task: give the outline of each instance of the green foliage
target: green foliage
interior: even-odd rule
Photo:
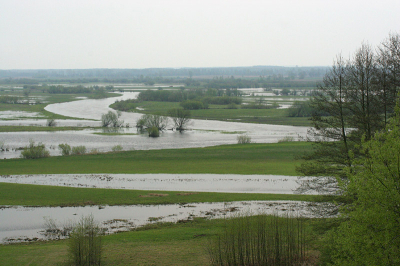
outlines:
[[[338,229],[331,233],[332,243],[330,256],[335,265],[400,265],[400,186],[400,116],[397,112],[397,117],[387,127],[385,131],[375,134],[372,140],[363,142],[362,147],[365,156],[356,161],[356,169],[349,169],[349,182],[342,184],[343,188],[354,203],[342,210],[346,219]]]
[[[112,108],[116,110],[123,111],[130,111],[135,110],[137,106],[139,101],[136,99],[129,99],[127,100],[123,100],[117,101],[111,105],[109,106]]]
[[[180,103],[180,104],[184,109],[189,110],[207,109],[208,108],[203,102],[196,100],[187,100]]]
[[[148,128],[147,129],[149,137],[159,137],[160,133],[159,134],[159,129],[157,127],[153,126]]]
[[[278,143],[285,142],[290,142],[294,141],[294,137],[290,136],[285,136],[285,137],[279,140],[278,139]]]
[[[145,130],[151,129],[155,132],[152,133],[157,133],[151,128],[155,128],[158,130],[156,131],[161,131],[165,130],[168,124],[168,118],[163,116],[158,115],[146,114],[145,114],[137,121],[136,126],[137,128],[142,129],[140,130],[147,129]]]
[[[67,156],[71,154],[71,146],[66,143],[64,144],[59,144],[58,146],[61,151],[62,156]]]
[[[244,109],[274,109],[279,107],[279,105],[275,103],[271,105],[256,103],[251,103],[249,104],[245,104],[241,105],[241,108]]]
[[[35,159],[49,157],[50,155],[49,151],[46,149],[44,144],[40,143],[39,142],[36,146],[34,140],[30,140],[30,142],[29,146],[25,147],[23,151],[21,153],[21,157],[27,159]]]
[[[309,101],[295,101],[292,106],[288,109],[288,116],[291,117],[311,117],[312,115],[313,110],[310,105]]]
[[[77,94],[90,93],[94,90],[92,88],[81,86],[83,85],[73,86],[66,86],[58,85],[56,86],[52,86],[48,87],[47,92],[51,94]]]
[[[7,104],[17,104],[22,103],[21,98],[17,96],[10,96],[6,95],[4,96],[0,96],[0,103]]]
[[[259,216],[241,216],[231,219],[227,219],[225,227],[222,232],[212,241],[208,247],[212,265],[241,265],[245,266],[258,265],[277,265],[281,266],[290,265],[304,265],[306,259],[305,252],[306,248],[305,239],[305,234],[302,220],[298,218],[290,218],[288,217],[282,218],[275,216],[257,215]]]
[[[86,152],[87,150],[85,146],[81,145],[82,146],[76,146],[72,147],[71,151],[71,155],[82,155],[86,154]]]
[[[102,232],[98,225],[95,222],[92,215],[86,217],[82,217],[75,227],[73,229],[69,239],[68,248],[68,252],[70,261],[72,265],[82,266],[101,265],[101,257],[102,249],[101,234]]]

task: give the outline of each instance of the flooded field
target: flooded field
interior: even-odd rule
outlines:
[[[237,135],[244,133],[248,134],[254,143],[272,143],[277,142],[285,137],[289,136],[296,140],[305,138],[307,133],[307,127],[279,126],[275,125],[255,124],[202,120],[193,120],[188,131],[181,133],[166,130],[159,138],[150,138],[145,134],[132,135],[137,133],[136,128],[132,128],[141,114],[123,112],[121,119],[132,127],[122,129],[120,133],[128,135],[97,135],[93,133],[102,133],[102,130],[65,131],[53,132],[20,132],[0,133],[0,141],[4,143],[8,151],[0,152],[0,159],[7,158],[16,158],[20,156],[20,148],[28,145],[30,140],[43,143],[49,149],[52,156],[61,155],[57,145],[67,143],[71,146],[77,146],[84,145],[89,151],[94,149],[100,152],[106,152],[111,150],[113,146],[120,145],[126,150],[137,149],[137,150],[203,147],[237,143]],[[137,98],[138,92],[125,92],[123,96],[98,100],[86,99],[70,102],[47,105],[46,110],[62,115],[91,120],[56,120],[58,126],[94,126],[99,127],[101,115],[111,110],[108,106],[117,100]],[[0,125],[35,125],[46,126],[46,120],[6,120],[0,121]]]
[[[294,194],[296,189],[300,186],[300,182],[296,176],[262,175],[240,175],[228,174],[224,175],[214,174],[60,174],[56,175],[22,175],[0,176],[0,182],[24,184],[29,184],[59,186],[95,188],[124,189],[147,190],[181,191],[202,192],[219,192],[242,193],[263,193],[286,194]],[[317,194],[310,191],[309,194]]]
[[[151,223],[160,222],[176,222],[189,220],[195,217],[218,218],[228,217],[237,213],[258,214],[256,213],[281,215],[286,214],[307,217],[312,217],[313,215],[310,208],[316,204],[304,202],[288,201],[248,201],[250,202],[210,203],[201,203],[182,205],[177,204],[167,205],[144,205],[122,206],[97,206],[75,207],[43,207],[37,208],[17,206],[13,207],[1,206],[0,211],[0,243],[4,244],[11,243],[65,238],[71,229],[72,225],[84,216],[93,215],[95,221],[99,223],[105,234],[109,234],[124,231],[128,231],[133,229]]]

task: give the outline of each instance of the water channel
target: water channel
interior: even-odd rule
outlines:
[[[57,145],[67,143],[71,146],[85,145],[89,151],[95,149],[101,152],[110,151],[113,146],[120,145],[126,150],[134,149],[139,150],[199,147],[203,147],[237,143],[237,136],[244,133],[249,135],[254,143],[274,143],[288,136],[296,140],[305,138],[307,134],[307,127],[301,127],[243,123],[206,120],[193,120],[188,131],[181,133],[167,130],[158,138],[150,138],[142,134],[138,134],[135,128],[122,129],[123,135],[98,135],[102,130],[88,130],[61,132],[10,132],[0,133],[0,142],[3,142],[7,150],[0,153],[0,159],[7,158],[16,158],[20,156],[20,148],[28,145],[30,140],[43,143],[49,148],[52,156],[61,155]],[[80,119],[91,119],[89,120],[56,120],[58,126],[100,126],[101,115],[111,110],[108,106],[118,100],[136,98],[139,92],[124,92],[122,96],[104,99],[83,99],[75,101],[48,105],[45,109],[51,112]],[[46,120],[23,119],[25,120],[0,120],[0,125],[36,125],[45,126]],[[142,115],[138,113],[122,112],[122,119],[132,127]]]
[[[231,215],[244,214],[267,214],[286,215],[308,217],[313,217],[312,208],[317,205],[314,203],[291,201],[250,201],[246,202],[230,202],[198,203],[181,205],[177,204],[165,205],[144,205],[122,206],[96,206],[74,207],[37,207],[39,208],[16,206],[0,206],[0,244],[65,238],[74,223],[83,217],[91,215],[104,231],[107,234],[131,230],[144,225],[157,222],[184,222],[195,217],[216,218],[230,217]]]
[[[311,216],[306,207],[311,203],[299,202],[235,202],[233,203],[207,203],[184,205],[128,206],[96,206],[57,208],[37,208],[1,206],[0,211],[0,243],[7,243],[63,237],[45,231],[49,224],[56,224],[61,228],[67,227],[81,217],[91,213],[107,233],[129,230],[148,223],[159,221],[169,221],[173,222],[190,219],[196,216],[215,218],[223,217],[238,210],[268,213],[280,213],[288,211],[306,216]],[[167,131],[158,138],[150,138],[145,135],[131,135],[136,133],[135,129],[129,128],[122,131],[127,135],[115,135],[111,136],[95,134],[103,132],[94,130],[47,132],[22,132],[0,133],[0,142],[4,143],[7,151],[0,152],[0,158],[12,158],[19,157],[20,152],[18,148],[28,145],[29,140],[44,143],[50,150],[51,155],[59,155],[58,144],[67,143],[72,146],[85,145],[88,150],[95,149],[101,152],[108,151],[115,145],[121,145],[126,150],[135,149],[139,150],[152,149],[202,147],[236,143],[238,134],[247,133],[255,143],[274,143],[287,136],[292,137],[296,140],[306,137],[307,127],[300,127],[269,125],[203,120],[193,120],[189,130],[183,133]],[[42,185],[60,185],[65,186],[107,188],[153,190],[235,192],[252,193],[292,193],[298,186],[297,177],[273,176],[207,175],[40,175],[36,176],[0,176],[0,182],[24,183]],[[86,120],[57,120],[58,126],[100,126],[101,115],[111,110],[108,106],[117,100],[133,98],[137,97],[138,92],[125,92],[122,96],[97,100],[83,99],[72,102],[47,105],[46,110],[54,113]],[[45,125],[46,121],[30,118],[22,120],[1,120],[0,125]],[[123,112],[121,119],[133,126],[141,114]]]

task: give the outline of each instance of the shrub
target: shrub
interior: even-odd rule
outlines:
[[[48,119],[46,123],[47,126],[51,127],[56,126],[57,123],[56,123],[55,119]]]
[[[255,216],[242,216],[231,219],[227,219],[224,230],[208,244],[208,249],[212,266],[213,265],[306,265],[305,246],[305,236],[302,218],[296,218],[261,215]]]
[[[188,100],[180,103],[180,104],[183,108],[187,110],[191,110],[206,109],[206,108],[203,103],[204,102],[193,100]]]
[[[237,105],[234,103],[230,103],[229,105],[228,103],[227,109],[238,109]]]
[[[74,155],[82,155],[86,153],[86,147],[82,145],[81,146],[77,146],[73,147],[72,148],[71,154]]]
[[[70,236],[68,247],[68,252],[70,256],[71,264],[76,265],[101,265],[101,253],[102,249],[101,234],[101,230],[94,220],[92,215],[91,215],[87,217],[82,217],[78,223],[74,227]]]
[[[147,128],[147,130],[150,138],[151,137],[159,137],[159,132],[158,128],[153,126],[154,127]]]
[[[246,144],[251,143],[251,137],[247,135],[244,134],[243,136],[243,134],[238,136],[237,137],[238,144]]]
[[[112,147],[112,151],[114,152],[118,152],[123,150],[123,147],[120,145],[116,145]]]
[[[280,143],[283,142],[293,142],[294,141],[294,137],[290,136],[285,136],[285,137],[277,141]]]
[[[59,144],[58,146],[61,151],[62,156],[67,156],[71,154],[71,146],[66,143],[64,144]]]
[[[25,147],[23,151],[21,153],[22,158],[29,159],[35,159],[40,158],[49,157],[50,155],[49,151],[46,149],[44,144],[40,143],[39,142],[36,146],[34,140],[30,140],[30,142],[29,146]]]

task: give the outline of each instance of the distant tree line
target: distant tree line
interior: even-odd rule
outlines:
[[[326,72],[328,68],[324,66],[320,67],[290,67],[268,66],[255,66],[251,67],[228,67],[206,68],[158,68],[136,69],[54,69],[24,70],[0,70],[0,78],[12,78],[7,81],[11,83],[13,79],[17,78],[50,79],[73,79],[82,81],[85,80],[92,80],[92,82],[105,82],[101,79],[116,80],[127,80],[140,79],[140,77],[165,78],[176,77],[184,78],[186,77],[193,78],[197,78],[201,77],[206,78],[217,76],[224,76],[228,77],[232,76],[239,77],[279,76],[302,79],[307,77],[314,78],[322,77]]]

